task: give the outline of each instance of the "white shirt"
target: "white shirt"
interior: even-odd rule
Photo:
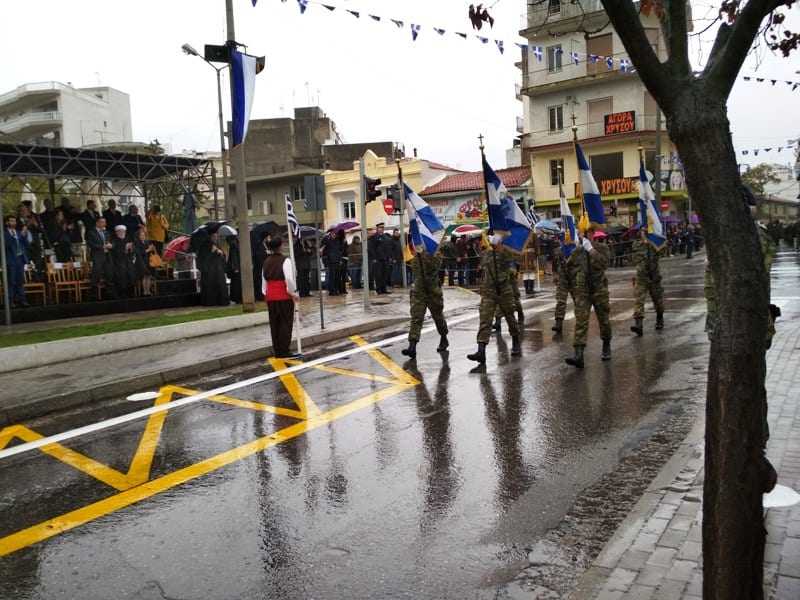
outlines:
[[[297,293],[296,280],[293,265],[290,258],[285,258],[283,265],[283,272],[287,288],[288,293],[291,295],[296,295]]]

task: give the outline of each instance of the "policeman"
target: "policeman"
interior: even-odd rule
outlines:
[[[556,294],[555,321],[554,326],[550,329],[557,334],[562,334],[563,322],[566,312],[567,301],[568,297],[571,293],[571,287],[569,278],[569,274],[566,267],[566,260],[562,246],[559,242],[555,247],[553,251],[553,270],[556,287]]]
[[[664,310],[664,297],[659,267],[660,251],[654,248],[647,239],[645,228],[640,228],[640,237],[633,245],[633,259],[636,266],[635,287],[636,301],[634,315],[635,324],[630,329],[639,336],[643,336],[643,323],[646,299],[649,294],[652,299],[656,312],[656,330],[662,330],[664,326],[663,316]]]
[[[514,297],[514,306],[517,316],[519,328],[523,327],[524,321],[524,314],[521,302],[521,297],[518,285],[518,281],[520,266],[516,261],[511,263],[510,271],[509,273],[511,286]],[[497,332],[501,331],[502,310],[498,304],[495,314],[495,320],[492,329]]]
[[[423,321],[426,311],[430,311],[440,337],[440,341],[437,351],[442,352],[446,351],[449,345],[448,338],[448,327],[443,314],[443,295],[440,283],[439,272],[441,265],[440,256],[427,254],[424,247],[415,247],[415,255],[411,262],[413,277],[413,282],[410,293],[410,306],[411,322],[408,339],[410,345],[401,352],[412,359],[416,357],[416,347],[420,337]]]
[[[573,344],[575,355],[566,359],[567,364],[580,368],[584,368],[584,350],[587,338],[591,308],[594,307],[603,342],[602,361],[611,360],[611,333],[608,284],[605,272],[610,262],[610,252],[604,241],[606,234],[600,231],[593,232],[589,230],[586,235],[591,235],[592,241],[587,237],[579,238],[578,245],[567,260],[566,267],[572,288],[576,320]]]
[[[468,359],[481,363],[485,363],[485,348],[488,342],[493,319],[498,306],[508,324],[512,339],[511,356],[519,356],[521,352],[518,323],[514,316],[515,303],[510,274],[513,258],[510,251],[502,246],[503,239],[501,235],[495,234],[490,230],[489,240],[490,248],[482,253],[481,260],[482,281],[480,287],[481,304],[479,309],[480,323],[477,337],[478,349],[475,353],[467,355]]]

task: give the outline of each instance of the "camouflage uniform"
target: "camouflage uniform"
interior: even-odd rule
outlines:
[[[571,292],[569,274],[566,268],[566,261],[560,244],[555,247],[553,258],[553,265],[554,277],[556,285],[556,298],[555,319],[563,321],[565,317],[568,297]]]
[[[612,336],[610,321],[610,303],[607,278],[605,272],[610,262],[610,250],[606,244],[595,242],[593,246],[593,252],[588,253],[580,246],[575,249],[566,263],[566,270],[573,285],[572,293],[575,305],[576,324],[573,345],[577,347],[582,347],[586,345],[591,309],[593,305],[599,325],[602,340],[610,340]]]
[[[514,298],[514,309],[518,314],[523,312],[520,293],[518,283],[519,272],[517,263],[512,262],[510,267],[509,278]],[[502,318],[503,314],[499,304],[498,303],[495,313],[495,318],[498,319]]]
[[[437,256],[433,256],[427,253],[417,253],[411,261],[411,265],[413,273],[413,283],[410,293],[410,305],[411,323],[408,338],[410,342],[419,342],[423,322],[427,309],[430,312],[440,336],[446,336],[448,332],[448,327],[443,314],[444,303],[442,290],[440,285],[439,272],[441,265],[441,259]]]
[[[707,303],[707,315],[705,329],[710,340],[719,323],[719,318],[718,301],[712,271],[707,263],[705,272],[704,289],[704,293]],[[776,248],[765,229],[756,223],[757,232],[758,232],[764,263],[768,276],[775,256]],[[767,347],[771,346],[771,340],[775,333],[774,319],[770,310],[768,321],[767,340]],[[767,288],[768,298],[771,298],[770,283],[769,276],[767,282]]]
[[[636,299],[635,310],[633,315],[634,319],[643,319],[645,315],[645,303],[649,293],[652,300],[657,314],[662,314],[664,310],[664,296],[659,267],[660,251],[655,249],[649,242],[640,239],[634,242],[632,251],[634,264],[636,265]]]
[[[481,302],[479,310],[480,322],[477,338],[478,343],[487,344],[490,337],[490,333],[495,313],[499,307],[500,312],[506,319],[511,337],[519,337],[519,327],[514,314],[515,302],[511,273],[513,257],[510,251],[503,248],[497,249],[493,247],[483,253],[481,257],[481,268],[483,275],[480,287]]]

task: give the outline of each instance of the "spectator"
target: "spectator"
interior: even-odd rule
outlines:
[[[101,217],[100,213],[96,209],[96,204],[94,200],[88,200],[86,210],[81,214],[80,219],[84,226],[84,235],[95,228],[96,221]]]
[[[326,238],[323,245],[323,256],[326,260],[327,268],[327,278],[326,278],[329,295],[334,296],[339,295],[345,291],[341,289],[342,273],[342,260],[346,251],[346,245],[344,231],[340,230],[334,234]]]
[[[392,235],[391,244],[391,285],[397,287],[402,286],[403,277],[402,270],[404,267],[404,262],[402,242],[399,230],[394,228]]]
[[[103,216],[106,221],[106,227],[113,231],[117,225],[123,224],[123,217],[120,211],[116,207],[116,201],[112,199],[107,202],[107,209],[103,211]]]
[[[164,245],[169,227],[169,223],[165,216],[162,214],[160,205],[155,204],[147,214],[147,238],[152,241],[159,255],[162,254]]]
[[[311,246],[308,240],[295,240],[295,256],[298,274],[298,292],[300,297],[311,297],[311,282],[310,278],[311,270],[311,261],[314,254],[313,246]]]
[[[43,250],[44,227],[40,218],[32,209],[32,202],[27,200],[22,202],[18,210],[17,228],[21,229],[24,225],[27,229],[28,235],[29,249],[28,254],[29,258],[40,272],[44,270]]]
[[[375,263],[374,272],[375,288],[377,294],[386,294],[390,293],[387,289],[391,273],[392,247],[392,241],[391,237],[384,233],[384,223],[377,223],[375,233],[368,241],[368,253],[371,259],[374,259]]]
[[[49,239],[49,234],[55,221],[56,210],[54,209],[53,200],[48,198],[44,200],[45,209],[39,216],[43,229],[43,233],[47,247],[52,248],[52,240]]]
[[[139,208],[135,204],[131,204],[128,209],[128,214],[123,217],[122,225],[125,226],[129,240],[135,239],[139,228],[146,226],[142,218],[139,214]],[[115,231],[116,233],[116,226]]]
[[[95,300],[99,299],[99,286],[108,280],[108,271],[111,265],[108,260],[108,254],[112,247],[106,229],[106,223],[105,219],[101,217],[96,222],[94,227],[86,233],[86,243],[89,251],[91,263],[90,290],[90,299]]]
[[[130,296],[135,280],[135,275],[133,243],[127,239],[127,229],[125,225],[118,225],[114,231],[114,237],[112,241],[111,255],[112,261],[113,295],[118,298],[126,298]]]
[[[225,272],[226,268],[226,257],[218,245],[218,233],[209,234],[204,229],[196,237],[194,244],[197,252],[198,264],[201,275],[201,303],[206,306],[227,306],[230,302]]]
[[[230,289],[229,293],[231,301],[238,304],[242,304],[242,282],[240,268],[240,253],[239,240],[237,236],[230,236],[227,238],[228,246],[228,254],[226,268],[226,273],[230,281]]]
[[[21,231],[17,231],[17,220],[15,216],[11,215],[5,217],[4,237],[10,302],[14,305],[25,307],[30,306],[25,297],[24,286],[25,277],[24,270],[28,261],[27,252],[28,248],[27,235],[27,229],[24,225]]]
[[[361,289],[362,285],[362,252],[363,254],[361,238],[358,236],[354,236],[352,241],[348,246],[347,254],[348,256],[348,268],[352,289]]]
[[[135,257],[135,283],[142,282],[142,295],[149,296],[153,294],[153,269],[150,263],[153,256],[161,257],[157,252],[155,244],[148,240],[144,228],[140,228],[137,232],[137,236],[133,242],[133,249]]]
[[[443,262],[443,269],[440,278],[440,284],[444,283],[445,272],[447,273],[448,283],[449,286],[455,286],[455,275],[457,266],[456,255],[456,241],[457,239],[455,235],[451,235],[450,239],[443,242],[441,252],[444,259]]]
[[[55,210],[55,216],[51,226],[47,233],[48,238],[51,244],[58,262],[70,262],[73,258],[70,230],[70,226],[62,209]]]
[[[460,236],[456,242],[456,266],[457,270],[458,286],[462,287],[466,284],[466,280],[468,265],[468,242],[465,236]]]

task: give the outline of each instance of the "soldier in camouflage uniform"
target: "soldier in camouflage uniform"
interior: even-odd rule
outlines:
[[[514,298],[514,307],[517,314],[518,326],[521,328],[524,322],[524,314],[521,302],[521,297],[518,285],[518,281],[520,266],[517,262],[512,262],[509,275],[510,275],[510,281]],[[501,326],[502,312],[500,306],[498,305],[495,312],[495,320],[492,329],[497,332],[501,332]]]
[[[646,298],[649,294],[653,301],[656,312],[656,321],[655,330],[663,330],[664,295],[659,267],[660,251],[653,247],[646,237],[645,229],[643,227],[640,231],[640,239],[635,242],[632,250],[634,263],[636,267],[635,287],[636,301],[634,316],[635,323],[630,330],[639,336],[643,336],[643,324]]]
[[[566,268],[566,261],[563,249],[560,243],[556,245],[553,254],[553,272],[556,285],[556,294],[555,321],[554,325],[551,329],[557,334],[561,334],[563,327],[563,321],[565,317],[568,297],[571,293],[571,287],[569,278],[569,274]]]
[[[479,310],[480,316],[480,323],[477,337],[478,349],[475,353],[467,355],[468,359],[481,363],[485,363],[485,348],[489,340],[493,317],[498,307],[507,321],[512,338],[511,356],[519,356],[521,352],[519,335],[520,331],[514,315],[515,303],[510,274],[513,257],[510,251],[502,246],[503,237],[494,233],[490,237],[491,247],[482,253],[481,260],[482,279],[480,287],[481,302]]]
[[[566,359],[567,364],[580,368],[584,368],[584,350],[587,339],[591,309],[593,306],[597,318],[603,343],[602,357],[603,361],[611,359],[611,348],[610,303],[607,278],[605,272],[610,263],[610,250],[604,242],[605,234],[599,231],[592,234],[592,242],[587,238],[581,238],[578,245],[567,261],[566,268],[573,287],[572,292],[575,305],[576,324],[573,345],[574,343],[575,356]]]
[[[449,346],[448,337],[448,327],[443,314],[443,295],[440,283],[439,272],[441,265],[440,256],[428,254],[423,248],[417,248],[414,258],[410,261],[413,274],[413,282],[410,292],[410,306],[411,322],[408,339],[410,345],[401,352],[412,359],[416,357],[416,347],[420,338],[422,326],[426,311],[430,311],[440,337],[440,341],[437,352],[445,352]]]

